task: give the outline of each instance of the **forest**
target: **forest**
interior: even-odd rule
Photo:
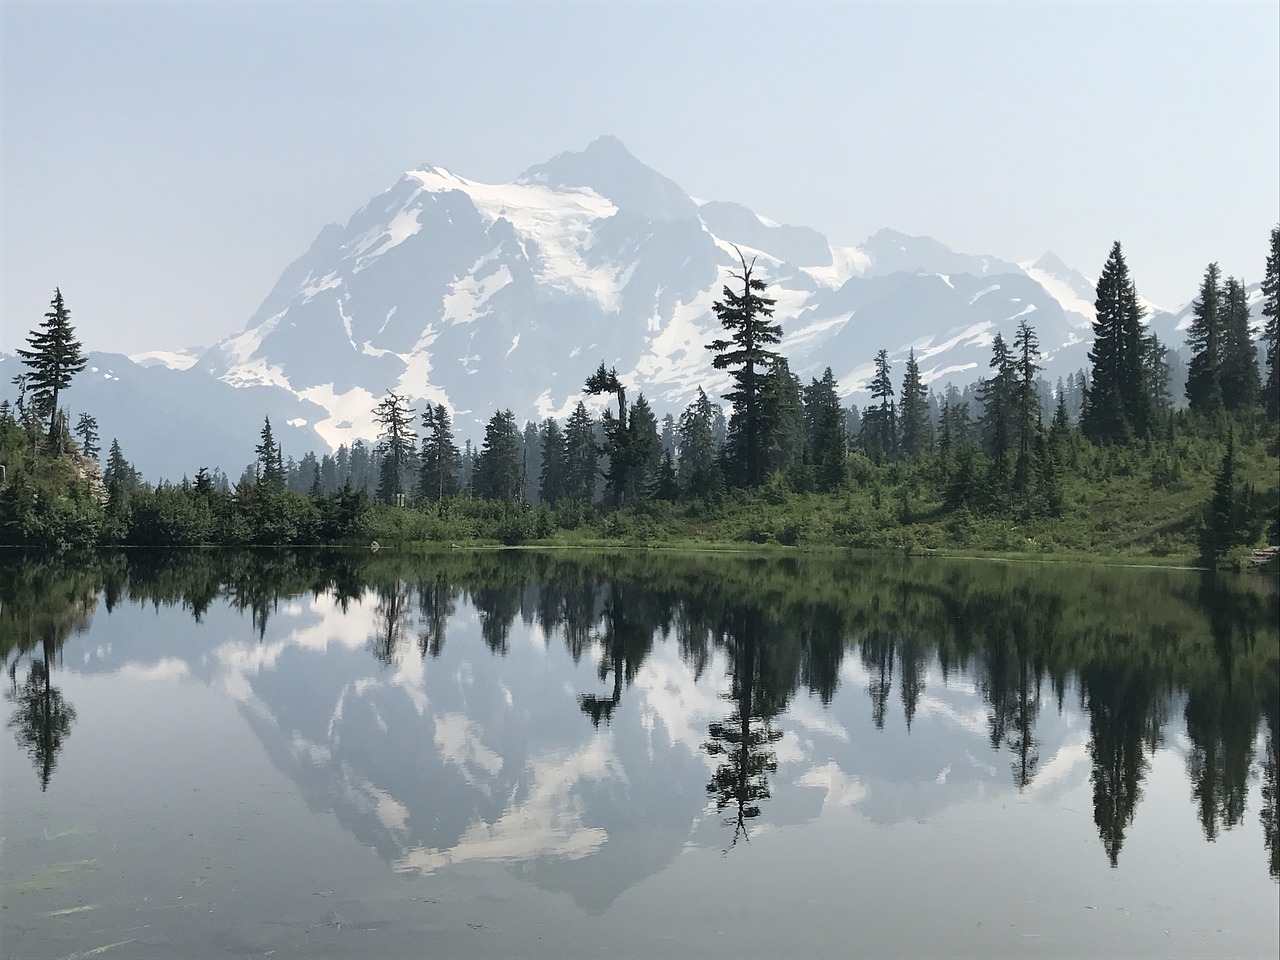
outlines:
[[[791,372],[766,284],[746,257],[714,306],[724,336],[707,344],[714,368],[729,372],[728,411],[703,391],[681,414],[658,417],[644,394],[629,398],[622,376],[602,364],[583,380],[582,394],[607,401],[597,416],[581,401],[566,420],[519,424],[510,409],[493,412],[480,443],[458,442],[447,406],[429,403],[416,411],[405,397],[389,392],[373,411],[381,430],[375,442],[286,456],[265,418],[252,461],[234,481],[217,465],[197,465],[180,482],[144,480],[114,439],[103,454],[95,417],[84,412],[73,427],[60,402],[86,363],[60,291],[19,355],[18,402],[0,404],[0,544],[37,547],[446,543],[699,545],[764,544],[1023,555],[1132,557],[1241,566],[1256,546],[1280,540],[1280,383],[1276,374],[1280,290],[1280,232],[1272,229],[1262,289],[1263,330],[1254,341],[1246,284],[1209,264],[1193,305],[1186,366],[1149,331],[1120,243],[1114,243],[1099,277],[1089,367],[1050,385],[1043,377],[1038,335],[1024,316],[1011,341],[993,337],[988,375],[963,388],[925,383],[913,351],[897,383],[887,349],[877,352],[867,406],[842,406],[832,369],[806,384]]]

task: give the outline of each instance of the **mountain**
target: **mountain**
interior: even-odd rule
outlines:
[[[887,348],[899,381],[908,350],[915,350],[927,383],[967,385],[986,372],[992,337],[1011,339],[1020,319],[1028,318],[1038,332],[1048,377],[1085,367],[1094,295],[1090,281],[1051,253],[1024,264],[954,251],[935,239],[881,230],[856,247],[837,246],[811,228],[777,223],[731,201],[696,202],[670,179],[644,165],[614,137],[601,137],[579,152],[562,153],[505,184],[482,184],[430,163],[411,170],[341,225],[329,224],[280,278],[242,331],[217,343],[192,364],[188,351],[95,359],[107,377],[67,399],[98,414],[104,437],[117,436],[144,474],[174,476],[216,463],[234,477],[251,457],[264,415],[288,429],[283,449],[295,455],[377,436],[371,409],[388,390],[451,407],[459,437],[478,440],[493,412],[510,407],[519,421],[567,415],[582,396],[583,379],[601,362],[616,368],[633,395],[643,391],[659,414],[681,411],[702,385],[712,397],[725,392],[728,377],[712,369],[706,344],[721,333],[711,308],[746,256],[769,285],[792,370],[807,381],[831,365],[846,399],[862,403],[874,355]]]
[[[235,386],[274,385],[324,409],[325,415],[308,423],[331,445],[373,435],[371,408],[387,389],[451,406],[463,435],[476,437],[493,411],[510,406],[521,419],[564,416],[582,395],[581,383],[600,361],[617,368],[634,392],[643,391],[659,410],[679,411],[703,385],[712,394],[724,390],[725,376],[712,371],[706,345],[719,330],[710,307],[744,256],[755,258],[771,289],[793,369],[805,379],[832,365],[847,396],[863,387],[872,357],[882,345],[898,360],[914,347],[926,360],[926,376],[971,381],[984,369],[993,334],[1011,336],[1020,317],[1032,317],[1048,354],[1080,340],[1083,278],[1048,257],[1037,262],[1040,279],[1010,261],[957,253],[936,240],[881,230],[856,249],[836,247],[814,229],[774,223],[733,202],[696,202],[669,179],[643,165],[615,138],[603,137],[577,153],[565,153],[527,170],[511,184],[484,184],[429,164],[408,172],[393,187],[357,212],[345,227],[326,226],[308,252],[289,268],[243,332],[216,345],[196,367]]]

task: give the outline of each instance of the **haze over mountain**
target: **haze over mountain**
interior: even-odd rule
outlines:
[[[856,247],[838,247],[812,228],[775,223],[734,202],[694,200],[672,181],[636,159],[616,137],[601,137],[579,152],[562,153],[503,184],[482,183],[428,163],[414,169],[340,225],[331,224],[290,264],[241,332],[217,343],[192,362],[192,353],[96,354],[66,400],[98,417],[105,444],[114,436],[145,475],[176,478],[216,464],[234,477],[251,459],[263,416],[269,416],[287,455],[376,437],[372,408],[387,391],[450,406],[459,438],[478,439],[493,412],[510,407],[519,421],[566,415],[582,396],[582,383],[601,361],[617,370],[633,396],[643,392],[659,413],[678,413],[702,387],[715,398],[728,387],[704,346],[721,333],[711,308],[745,255],[768,285],[784,333],[780,349],[805,383],[831,365],[845,400],[862,403],[875,352],[888,348],[898,383],[908,350],[914,350],[927,383],[965,385],[985,375],[994,334],[1010,339],[1022,317],[1036,327],[1048,378],[1085,368],[1094,293],[1089,279],[1050,253],[1025,265],[953,251],[937,240],[881,230]],[[0,356],[0,372],[7,387],[14,358]],[[1166,336],[1177,324],[1165,313],[1158,328]]]

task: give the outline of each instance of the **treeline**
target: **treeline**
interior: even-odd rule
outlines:
[[[1193,307],[1184,407],[1172,393],[1170,352],[1143,324],[1142,309],[1119,243],[1114,244],[1098,282],[1091,366],[1051,389],[1043,378],[1038,334],[1024,317],[1010,342],[994,336],[988,375],[966,390],[929,391],[912,350],[897,384],[886,349],[876,354],[868,406],[843,408],[832,369],[804,385],[777,347],[783,337],[764,283],[745,259],[713,307],[726,336],[706,345],[731,382],[728,415],[702,391],[680,415],[658,418],[643,393],[630,401],[618,372],[602,365],[584,381],[583,392],[610,400],[598,418],[580,401],[567,419],[519,425],[510,409],[493,413],[480,444],[458,443],[447,406],[429,403],[419,412],[393,392],[377,405],[378,441],[286,459],[266,420],[251,464],[234,484],[215,468],[178,483],[145,484],[113,440],[104,475],[105,509],[95,518],[90,497],[58,508],[11,484],[0,495],[0,532],[8,542],[197,543],[312,543],[344,539],[379,531],[520,541],[586,528],[607,537],[628,525],[603,519],[618,511],[684,527],[695,515],[816,495],[861,498],[881,512],[886,493],[897,502],[888,522],[898,528],[932,524],[934,541],[950,526],[995,521],[1026,524],[1079,518],[1092,486],[1139,472],[1155,495],[1191,483],[1200,499],[1180,521],[1149,534],[1172,553],[1194,545],[1208,561],[1276,533],[1280,484],[1273,483],[1277,420],[1277,317],[1280,313],[1280,227],[1272,231],[1263,294],[1262,377],[1243,283],[1210,266]],[[55,414],[57,396],[44,387],[16,411],[0,408],[0,456],[19,444],[63,450],[76,445]],[[371,502],[422,514],[418,523],[371,508]],[[81,450],[97,443],[95,424],[82,418]]]

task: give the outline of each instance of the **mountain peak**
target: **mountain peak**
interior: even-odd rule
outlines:
[[[582,151],[561,153],[544,163],[531,167],[518,177],[516,182],[522,184],[540,184],[556,189],[589,188],[612,202],[620,210],[637,214],[651,221],[672,221],[697,216],[697,206],[678,185],[639,161],[617,137],[604,135],[595,139]]]

